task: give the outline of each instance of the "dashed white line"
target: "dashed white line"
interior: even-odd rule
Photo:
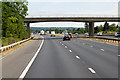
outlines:
[[[80,57],[78,56],[75,57],[78,59],[80,59]]]
[[[96,73],[95,70],[91,69],[93,68],[88,68],[94,75]]]
[[[104,49],[101,49],[101,51],[104,51]]]
[[[64,47],[67,48],[67,46]]]
[[[82,44],[85,45],[85,43]]]
[[[61,42],[60,43],[61,45]]]
[[[72,52],[72,50],[69,50],[69,52]]]
[[[94,46],[89,46],[92,47]]]
[[[64,45],[63,43],[62,45]]]

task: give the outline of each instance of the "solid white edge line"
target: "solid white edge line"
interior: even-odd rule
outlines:
[[[120,57],[120,55],[117,56]]]
[[[80,57],[78,56],[75,57],[78,59],[80,59]]]
[[[41,44],[39,48],[29,63],[20,76],[18,80],[23,80],[23,79],[27,73],[31,66],[38,54],[41,49],[44,42],[44,37],[42,37],[43,39]]]
[[[91,72],[95,74],[96,73],[92,68],[88,68]]]

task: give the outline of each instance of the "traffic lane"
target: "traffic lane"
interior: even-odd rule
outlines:
[[[55,37],[51,37],[51,35],[43,35],[45,41],[46,40],[60,40],[64,38],[61,36],[56,35]]]
[[[87,66],[83,64],[84,63],[80,61],[74,56],[72,56],[70,52],[63,47],[63,45],[62,45],[56,40],[45,40],[40,52],[36,58],[36,59],[25,77],[26,78],[96,78],[96,74],[94,74],[89,71]],[[46,36],[45,36],[43,37],[48,37]]]
[[[97,48],[100,49],[104,49],[108,52],[110,52],[106,54],[112,53],[109,55],[116,56],[118,55],[118,46],[108,44],[104,43],[96,42],[97,41],[86,40],[77,38],[75,39],[75,38],[71,40],[82,44],[84,43],[86,45],[91,46],[97,49]]]
[[[115,58],[115,56],[107,57],[110,55],[103,56],[102,54],[108,53],[106,52],[104,53],[103,51],[97,50],[88,46],[82,45],[78,45],[80,44],[72,41],[62,41],[62,43],[69,47],[73,52],[73,54],[75,54],[79,56],[80,56],[81,59],[88,65],[95,69],[96,73],[102,78],[117,78],[118,76],[118,59],[117,55]]]
[[[26,44],[22,47],[19,48],[15,51],[11,53],[9,53],[9,55],[4,57],[2,60],[2,78],[19,78],[19,77],[24,69],[27,65],[31,59],[34,55],[38,48],[41,43],[41,40],[32,40],[32,41]],[[36,35],[36,38],[40,38],[40,35]]]

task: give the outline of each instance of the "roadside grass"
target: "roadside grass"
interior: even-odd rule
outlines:
[[[32,41],[33,40],[29,40],[29,41],[23,43],[17,46],[10,49],[6,51],[2,52],[2,56],[4,56],[12,52],[25,45]],[[9,45],[9,41],[8,38],[3,38],[3,41],[2,40],[0,41],[5,43],[3,43],[4,46]],[[15,38],[14,39],[17,41],[15,42],[21,41],[21,39]],[[33,35],[30,36],[35,38],[35,36]],[[13,39],[13,38],[9,38],[12,39]]]
[[[12,37],[8,38],[2,37],[1,44],[2,42],[2,47],[5,46],[9,45],[16,42],[17,42],[22,40],[18,38],[14,38]]]

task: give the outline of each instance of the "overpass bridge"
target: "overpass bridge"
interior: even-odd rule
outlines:
[[[27,23],[27,31],[29,35],[30,33],[30,23],[43,22],[88,22],[89,24],[89,37],[93,37],[94,35],[94,22],[107,22],[105,21],[110,22],[120,22],[120,17],[35,17],[31,18],[25,18],[24,22]]]

